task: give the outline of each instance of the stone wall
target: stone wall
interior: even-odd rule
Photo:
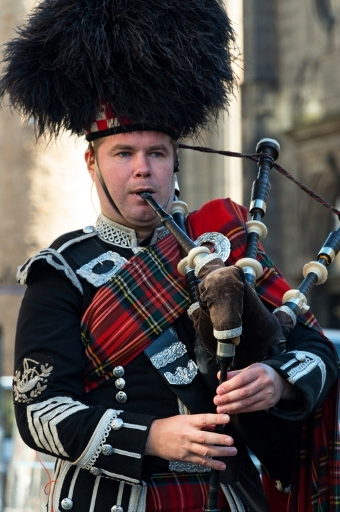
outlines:
[[[253,151],[258,140],[264,136],[276,138],[281,144],[279,163],[299,180],[316,191],[333,205],[339,204],[340,192],[340,3],[323,0],[248,0],[244,2],[245,50],[245,77],[242,89],[243,103],[243,150]],[[271,194],[265,221],[269,229],[268,239],[263,242],[271,256],[294,286],[301,282],[303,264],[317,258],[317,254],[330,231],[339,225],[336,216],[315,202],[289,181],[273,171]],[[324,327],[340,328],[340,265],[339,256],[329,269],[329,277],[327,283],[312,291],[310,301]],[[244,197],[250,197],[250,186],[255,172],[246,164],[244,184]]]
[[[40,249],[49,245],[58,235],[94,222],[97,215],[91,199],[91,184],[82,155],[86,145],[66,135],[56,144],[43,142],[36,145],[32,126],[23,127],[20,116],[12,113],[8,108],[2,108],[0,120],[1,145],[0,158],[0,313],[2,333],[0,348],[0,356],[2,360],[2,371],[4,375],[11,375],[13,370],[13,351],[16,321],[24,289],[16,283],[16,271],[18,266]],[[15,1],[1,0],[1,44],[14,36],[14,27],[22,23],[26,12],[33,5],[33,1]]]

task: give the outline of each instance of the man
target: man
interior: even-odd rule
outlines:
[[[88,149],[85,156],[88,168],[92,179],[95,183],[100,201],[102,214],[111,220],[136,231],[137,242],[141,244],[151,236],[160,223],[159,219],[138,193],[148,191],[166,211],[171,211],[174,195],[175,175],[173,171],[175,163],[174,145],[168,135],[151,131],[125,133],[107,137],[102,140],[97,152],[97,161],[110,194],[117,208],[113,208],[105,194],[98,178],[93,147]],[[233,403],[229,403],[231,397],[216,397],[215,402],[222,404],[224,399],[228,401],[228,407],[236,413],[260,409],[252,405],[261,401],[260,410],[272,407],[282,398],[289,399],[292,387],[278,374],[266,365],[259,364],[253,379],[260,381],[250,395],[248,389],[252,378],[246,376],[247,386],[243,384],[242,377],[234,393]],[[192,417],[181,418],[174,420],[157,420],[153,423],[147,443],[147,454],[156,455],[166,459],[178,458],[177,443],[183,441],[179,436],[184,426],[184,422],[192,422]],[[218,456],[204,449],[204,457],[200,458],[189,456],[188,461],[215,467],[215,461],[206,460],[207,456]],[[218,444],[221,440],[219,434],[215,441],[204,439],[203,444]],[[236,453],[232,448],[223,454],[228,455]],[[195,419],[195,435],[200,437]],[[219,464],[217,469],[224,469],[225,464]],[[156,435],[156,444],[152,439]],[[199,439],[194,439],[195,443],[199,443]],[[164,451],[160,451],[158,442]],[[220,420],[216,417],[213,422]],[[227,438],[224,442],[230,442]]]
[[[276,448],[266,445],[267,428],[274,424],[278,429],[274,438],[286,437],[279,449],[280,461],[278,473],[285,477],[290,472],[297,434],[300,429],[299,419],[306,416],[316,403],[302,405],[296,398],[292,385],[266,362],[255,363],[245,370],[230,373],[228,383],[219,385],[215,399],[219,415],[203,396],[194,396],[201,391],[194,378],[188,386],[189,393],[193,395],[192,414],[181,414],[188,410],[157,373],[138,342],[138,327],[134,324],[130,337],[119,330],[130,330],[130,323],[115,307],[116,297],[107,296],[107,286],[120,275],[117,269],[126,262],[115,263],[116,274],[110,273],[110,268],[99,269],[110,261],[111,251],[129,261],[134,254],[139,267],[138,255],[146,247],[164,243],[170,238],[153,211],[138,193],[147,190],[169,212],[173,204],[175,155],[174,144],[168,134],[152,131],[133,131],[100,138],[86,152],[85,157],[90,174],[96,185],[102,212],[95,228],[65,235],[52,244],[51,249],[32,258],[19,274],[27,282],[28,287],[19,317],[16,350],[17,367],[14,379],[14,390],[18,424],[24,440],[32,447],[59,456],[56,479],[49,506],[51,510],[91,510],[91,504],[101,510],[126,510],[139,506],[146,500],[146,510],[169,510],[202,510],[205,505],[208,481],[207,467],[223,471],[228,463],[225,458],[234,456],[239,447],[230,435],[213,432],[214,426],[229,423],[229,414],[272,410],[282,421],[266,418],[267,427],[263,427],[261,416],[242,421],[240,430],[246,432],[246,442],[251,445],[262,436],[257,431],[263,429],[262,449],[277,454]],[[291,336],[291,346],[304,351],[313,344],[315,356],[322,353],[326,370],[326,382],[322,384],[320,364],[307,369],[310,378],[298,388],[303,403],[311,395],[303,388],[315,380],[315,396],[318,403],[326,396],[336,377],[336,361],[331,349],[318,333],[300,325]],[[187,316],[182,313],[174,323],[176,330],[175,338],[193,358],[195,336]],[[152,276],[145,276],[147,290],[156,293]],[[98,176],[99,170],[114,205],[109,201]],[[175,368],[186,366],[187,360],[175,359]],[[227,509],[227,499],[220,493],[220,506]],[[117,353],[124,338],[126,354]],[[281,356],[281,362],[292,357],[289,353]],[[249,433],[249,426],[255,432],[254,439]],[[289,416],[297,417],[290,426]],[[102,276],[101,286],[94,281]],[[176,261],[181,256],[176,247]],[[299,363],[296,359],[291,364],[297,367]],[[132,352],[128,352],[132,340]]]
[[[279,482],[286,489],[294,480],[295,455],[301,443],[301,425],[326,399],[337,378],[337,362],[331,344],[315,330],[304,326],[302,317],[288,338],[288,350],[229,372],[228,381],[217,386],[217,368],[209,349],[196,334],[186,313],[190,305],[183,278],[175,269],[182,256],[178,244],[139,194],[148,191],[166,211],[171,212],[177,167],[176,140],[205,126],[210,114],[224,104],[230,58],[225,51],[232,37],[225,13],[218,2],[138,2],[138,18],[125,2],[99,2],[101,8],[75,1],[42,2],[16,42],[9,44],[1,93],[9,92],[12,104],[35,117],[40,134],[47,130],[56,134],[63,127],[79,134],[86,130],[90,145],[84,157],[100,198],[101,213],[95,225],[62,236],[19,268],[18,280],[27,286],[18,321],[13,391],[17,422],[24,441],[33,448],[58,457],[48,511],[201,511],[206,507],[210,468],[222,473],[217,502],[221,510],[268,510],[265,496],[247,455],[246,444],[258,455],[268,474]],[[231,235],[232,251],[225,265],[232,269],[246,238],[245,209],[228,200],[216,200],[202,208],[208,212],[209,230]],[[261,295],[269,310],[280,302],[286,283],[261,253],[258,257],[267,268],[265,284],[275,300],[268,300],[266,289]],[[201,211],[190,214],[186,224],[191,235],[201,235]],[[107,34],[114,26],[115,44],[80,44],[91,31],[93,42]],[[31,69],[37,69],[36,88],[30,87]],[[255,297],[251,306],[262,313],[263,303]],[[163,34],[171,35],[171,44],[162,43]],[[243,318],[245,332],[254,326]],[[233,427],[224,433],[214,427]],[[146,37],[148,45],[138,44],[141,37]],[[123,72],[124,86],[116,86]],[[116,56],[115,66],[110,62],[111,52]],[[136,31],[135,20],[144,25]],[[153,27],[145,36],[145,26]]]

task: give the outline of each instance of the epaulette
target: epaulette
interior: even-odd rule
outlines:
[[[50,246],[51,248],[56,249],[58,253],[62,253],[66,249],[71,246],[93,237],[96,236],[96,230],[94,226],[87,226],[82,229],[66,233],[57,238]]]
[[[62,254],[62,252],[68,248],[95,236],[96,236],[96,229],[92,226],[88,226],[83,229],[67,233],[59,237],[47,248],[40,251],[35,255],[27,260],[23,265],[18,268],[17,273],[17,280],[19,284],[23,285],[27,284],[27,280],[31,269],[34,264],[39,261],[43,261],[64,274],[78,290],[83,295],[83,287],[75,271],[71,267]]]

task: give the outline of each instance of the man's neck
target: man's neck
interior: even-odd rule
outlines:
[[[140,244],[145,240],[151,237],[154,231],[153,229],[152,231],[144,232],[138,231],[138,232],[136,231],[137,238],[138,244]]]

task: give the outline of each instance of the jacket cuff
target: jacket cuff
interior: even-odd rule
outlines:
[[[81,455],[73,464],[77,465],[84,469],[89,471],[95,476],[104,476],[126,481],[126,482],[136,484],[142,483],[145,446],[151,424],[155,417],[147,415],[138,415],[109,409],[102,417],[87,446]]]
[[[319,356],[310,352],[294,350],[270,359],[263,361],[274,369],[294,387],[295,393],[295,397],[291,400],[280,400],[277,405],[268,411],[273,414],[294,421],[304,419],[310,414],[318,400],[326,381],[326,368],[325,364]]]

